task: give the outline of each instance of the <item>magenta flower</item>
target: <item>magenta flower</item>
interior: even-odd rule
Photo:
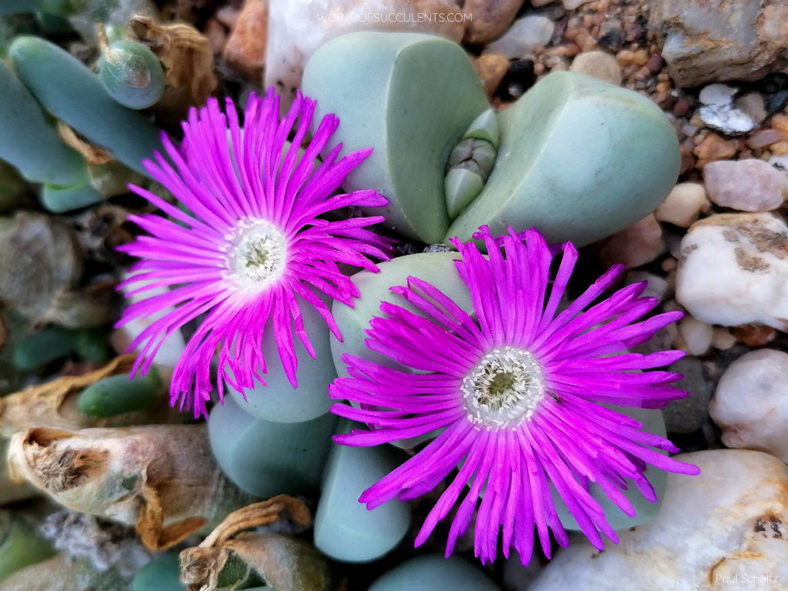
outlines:
[[[476,237],[485,241],[490,258],[483,256],[474,244],[452,240],[463,258],[454,264],[471,294],[474,315],[469,315],[443,293],[423,280],[410,276],[407,287],[391,288],[419,312],[382,302],[383,318],[373,318],[366,347],[399,363],[401,370],[349,355],[344,356],[350,377],[336,379],[330,387],[331,398],[359,403],[361,408],[336,403],[333,413],[370,425],[370,431],[357,429],[334,438],[343,445],[371,446],[440,431],[439,435],[411,458],[365,491],[359,500],[371,509],[392,499],[412,499],[429,492],[458,467],[458,471],[429,514],[414,542],[420,546],[456,504],[457,510],[448,534],[447,557],[477,511],[474,533],[475,554],[485,563],[496,558],[500,530],[504,556],[512,545],[527,564],[534,546],[534,524],[544,553],[550,557],[550,529],[561,547],[569,543],[551,497],[551,487],[558,493],[593,546],[603,549],[602,533],[617,543],[617,538],[602,509],[589,493],[589,482],[594,482],[630,517],[635,509],[622,493],[628,477],[648,500],[656,501],[655,492],[643,474],[647,464],[672,472],[697,475],[699,469],[652,450],[678,451],[667,439],[640,430],[642,424],[601,404],[657,409],[687,394],[670,385],[682,376],[664,371],[639,372],[672,363],[684,355],[678,350],[642,355],[625,350],[650,338],[656,331],[681,317],[679,312],[664,313],[635,323],[657,304],[653,298],[640,298],[646,282],[628,286],[588,308],[623,272],[621,265],[610,269],[562,312],[558,309],[577,259],[577,250],[567,242],[550,290],[552,252],[538,231],[528,230],[523,241],[513,234],[495,240],[485,226]]]
[[[192,405],[195,416],[204,415],[212,389],[211,366],[215,360],[219,398],[226,383],[239,391],[253,387],[255,378],[263,382],[267,364],[262,354],[263,339],[274,339],[287,377],[295,388],[297,382],[293,332],[314,358],[314,351],[304,327],[299,305],[313,305],[337,338],[341,338],[325,296],[352,306],[359,290],[337,265],[341,263],[377,271],[370,257],[384,258],[385,242],[365,227],[384,221],[380,216],[333,220],[322,216],[350,206],[379,207],[388,201],[371,189],[333,196],[346,176],[371,153],[371,149],[354,152],[337,161],[342,145],[337,145],[317,167],[315,160],[339,125],[335,115],[324,116],[302,156],[298,151],[311,125],[316,103],[298,94],[287,116],[280,121],[278,96],[271,89],[263,99],[253,95],[248,99],[242,129],[232,100],[227,100],[226,116],[212,98],[204,108],[190,110],[182,146],[177,149],[165,135],[162,140],[173,165],[157,152],[154,161],[145,161],[146,170],[183,204],[185,211],[142,188],[130,187],[170,217],[155,215],[129,216],[132,221],[151,234],[119,249],[142,260],[131,267],[131,276],[120,287],[137,286],[129,295],[167,286],[172,289],[128,306],[118,325],[170,309],[133,340],[129,349],[142,348],[133,371],[147,371],[163,341],[189,321],[201,319],[174,371],[171,386],[171,404]],[[291,148],[286,144],[293,131]]]

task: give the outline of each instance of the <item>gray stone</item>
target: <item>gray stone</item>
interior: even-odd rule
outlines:
[[[554,23],[547,17],[530,15],[517,20],[504,35],[489,45],[485,51],[504,55],[511,59],[524,57],[530,55],[537,47],[545,45],[550,41],[555,27]]]
[[[674,401],[662,410],[667,432],[672,433],[692,433],[702,427],[708,415],[708,407],[711,396],[711,385],[705,377],[701,361],[692,357],[685,357],[670,366],[669,370],[683,374],[683,379],[675,385],[690,394],[684,399]]]
[[[650,0],[649,28],[666,36],[662,53],[674,83],[680,87],[689,87],[711,82],[733,80],[756,80],[771,72],[785,66],[788,37],[784,28],[788,18],[788,4],[783,0]]]

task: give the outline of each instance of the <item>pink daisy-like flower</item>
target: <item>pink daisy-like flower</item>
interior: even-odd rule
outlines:
[[[656,299],[640,297],[646,282],[628,286],[588,308],[622,274],[623,266],[612,267],[562,312],[558,309],[577,259],[577,251],[570,243],[563,244],[561,261],[550,288],[552,254],[542,235],[530,229],[522,241],[514,232],[497,240],[484,228],[475,238],[484,240],[489,256],[482,256],[475,244],[452,241],[463,257],[454,264],[472,299],[473,316],[464,311],[447,296],[424,280],[409,277],[407,287],[392,287],[418,314],[399,305],[381,303],[382,316],[372,319],[366,347],[399,363],[402,370],[345,354],[350,377],[336,379],[330,387],[331,398],[359,403],[361,408],[336,403],[331,412],[370,425],[370,431],[357,429],[335,437],[338,443],[355,446],[371,446],[441,431],[439,435],[411,458],[365,491],[359,500],[371,509],[396,497],[414,499],[437,487],[456,467],[460,468],[428,515],[414,543],[421,545],[456,504],[457,510],[448,534],[447,557],[478,509],[474,531],[475,554],[484,562],[495,560],[501,530],[504,556],[512,545],[527,564],[534,547],[534,524],[544,553],[550,557],[550,530],[561,547],[569,543],[551,496],[551,487],[559,495],[593,546],[603,549],[602,533],[617,543],[617,536],[588,489],[594,481],[627,516],[636,512],[622,492],[629,478],[649,501],[656,501],[655,492],[643,474],[647,463],[668,471],[696,475],[699,470],[655,450],[678,451],[667,439],[640,430],[643,425],[602,404],[656,409],[687,394],[671,385],[682,376],[667,371],[641,371],[671,364],[684,355],[678,350],[641,355],[625,351],[651,337],[656,331],[681,317],[679,312],[665,313],[637,322],[656,305]]]
[[[155,215],[130,216],[131,220],[150,234],[118,249],[140,259],[120,288],[134,287],[127,295],[170,288],[165,294],[151,295],[127,308],[117,326],[167,310],[130,344],[130,350],[141,348],[134,370],[147,371],[163,341],[189,321],[203,316],[174,371],[171,384],[171,404],[192,405],[195,416],[204,415],[212,389],[211,362],[217,361],[216,382],[221,399],[225,382],[239,391],[253,387],[255,378],[263,383],[267,365],[262,353],[263,339],[274,339],[287,377],[295,388],[297,384],[293,330],[312,358],[315,354],[305,329],[298,301],[315,307],[335,336],[341,337],[324,296],[352,305],[360,292],[338,266],[338,262],[375,271],[371,257],[385,259],[385,241],[365,227],[384,221],[381,216],[361,217],[331,221],[323,215],[348,206],[380,207],[388,201],[371,189],[333,196],[346,176],[371,153],[371,149],[357,151],[337,161],[342,145],[337,145],[318,166],[316,159],[340,123],[334,115],[325,115],[302,154],[298,152],[313,120],[315,102],[298,94],[286,117],[280,120],[279,99],[271,89],[263,99],[251,94],[247,104],[242,128],[232,101],[228,99],[225,116],[214,98],[203,108],[190,110],[182,146],[178,149],[164,134],[162,140],[172,164],[156,151],[155,162],[145,161],[146,169],[187,208],[186,212],[142,188],[130,187],[170,217]]]

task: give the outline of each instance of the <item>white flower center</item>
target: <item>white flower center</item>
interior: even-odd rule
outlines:
[[[518,348],[505,346],[489,351],[463,379],[461,387],[464,407],[471,422],[493,429],[498,429],[514,427],[532,416],[545,393],[542,369],[530,352]]]
[[[228,272],[238,285],[244,289],[258,291],[278,281],[284,273],[287,260],[287,241],[285,235],[269,221],[262,219],[246,219],[241,222],[227,238],[228,248]]]

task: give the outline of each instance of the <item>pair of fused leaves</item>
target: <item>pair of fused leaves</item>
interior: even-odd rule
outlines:
[[[373,188],[391,200],[383,215],[399,234],[428,243],[442,242],[454,235],[468,241],[479,226],[487,224],[497,234],[512,225],[517,231],[536,226],[551,242],[570,240],[581,246],[628,227],[655,209],[674,185],[679,169],[679,154],[676,134],[660,109],[644,96],[580,74],[560,71],[546,77],[510,107],[496,115],[499,140],[494,166],[480,193],[461,208],[445,201],[445,174],[452,151],[476,118],[491,108],[472,65],[460,46],[439,37],[419,34],[362,32],[349,34],[328,42],[311,57],[304,72],[303,91],[317,100],[319,115],[334,113],[342,120],[329,148],[341,142],[347,151],[374,147],[372,157],[347,177],[345,190]]]

